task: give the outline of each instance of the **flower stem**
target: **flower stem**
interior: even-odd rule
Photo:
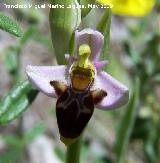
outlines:
[[[81,141],[81,137],[72,144],[67,146],[66,163],[80,163],[80,155]]]

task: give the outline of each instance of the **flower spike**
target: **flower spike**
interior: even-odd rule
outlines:
[[[94,111],[94,107],[105,110],[117,108],[127,103],[129,97],[129,93],[128,88],[107,73],[101,70],[108,62],[106,61],[98,61],[99,57],[103,44],[103,36],[100,32],[90,29],[85,29],[80,32],[76,31],[75,36],[75,55],[71,57],[66,55],[67,60],[70,62],[68,65],[48,66],[27,66],[26,70],[28,78],[35,87],[47,95],[53,97],[57,98],[56,108],[56,112],[57,120],[60,136],[61,141],[67,145],[73,143],[80,136],[90,119]]]

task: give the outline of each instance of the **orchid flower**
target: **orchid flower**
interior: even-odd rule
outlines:
[[[110,5],[112,8],[113,13],[121,15],[132,16],[144,16],[148,14],[152,9],[156,2],[156,0],[148,0],[150,1],[146,0],[96,0],[97,3],[101,4]]]
[[[96,30],[88,29],[83,29],[85,30],[75,32],[75,43],[74,56],[65,55],[69,63],[68,65],[48,66],[34,66],[28,65],[26,69],[27,74],[30,81],[37,89],[41,91],[45,94],[51,97],[57,98],[56,109],[57,120],[61,139],[65,144],[69,144],[75,141],[81,134],[90,119],[92,115],[94,110],[94,106],[98,109],[108,110],[120,107],[127,103],[129,96],[129,92],[127,87],[115,79],[110,75],[102,70],[102,67],[109,63],[106,61],[99,61],[99,56],[100,56],[104,38],[102,34]]]

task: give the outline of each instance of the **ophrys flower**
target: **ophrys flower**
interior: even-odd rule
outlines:
[[[26,71],[29,79],[34,86],[41,91],[47,95],[53,97],[57,98],[56,109],[57,120],[61,139],[65,144],[71,143],[78,138],[84,129],[91,117],[94,111],[94,107],[105,110],[116,108],[121,106],[127,103],[129,95],[128,88],[115,79],[107,73],[100,69],[107,64],[107,61],[98,61],[99,57],[103,44],[103,36],[100,32],[90,29],[85,29],[79,32],[77,30],[75,33],[75,49],[73,58],[66,54],[67,61],[69,61],[69,65],[47,66],[27,66]]]

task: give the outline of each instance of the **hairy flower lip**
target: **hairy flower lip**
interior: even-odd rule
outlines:
[[[92,87],[91,86],[91,90],[100,89],[106,92],[107,92],[107,96],[100,102],[96,105],[97,108],[105,110],[110,109],[112,109],[120,107],[125,104],[126,104],[129,98],[129,91],[127,87],[115,79],[110,75],[107,73],[103,71],[100,69],[108,63],[107,61],[98,61],[99,56],[103,45],[103,36],[100,32],[90,29],[85,29],[81,31],[80,32],[76,31],[75,36],[76,46],[75,51],[75,55],[71,57],[67,57],[71,64],[72,63],[78,59],[77,54],[78,45],[87,44],[91,47],[91,52],[90,61],[92,62],[96,69],[95,68],[96,72],[94,83]],[[47,95],[51,97],[53,97],[57,98],[56,92],[55,92],[54,88],[50,85],[50,81],[60,81],[64,83],[69,86],[71,82],[70,81],[70,77],[69,73],[70,65],[60,65],[58,66],[28,66],[26,67],[26,71],[28,78],[35,87]],[[86,38],[90,38],[89,42],[88,43]]]

